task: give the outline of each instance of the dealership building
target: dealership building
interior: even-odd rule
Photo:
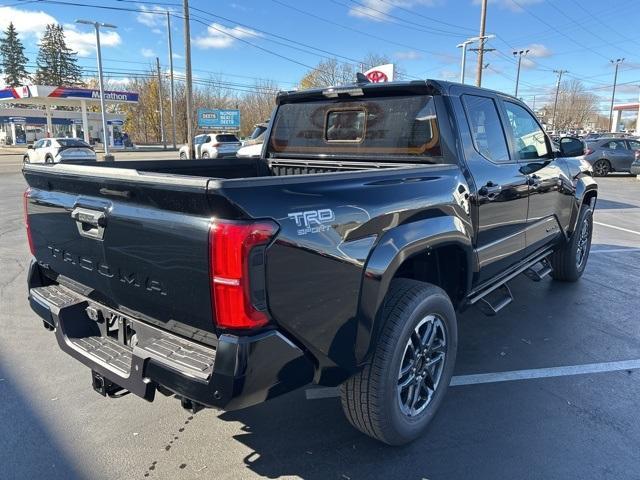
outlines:
[[[100,95],[99,90],[70,87],[63,87],[36,85],[27,85],[19,87],[0,89],[0,144],[18,146],[27,144],[44,137],[69,137],[82,138],[86,141],[104,143],[104,138],[108,138],[109,145],[114,148],[124,147],[123,135],[124,115],[116,113],[106,113],[108,137],[103,132],[100,110]],[[138,93],[119,91],[104,91],[105,105],[133,104],[138,102]]]

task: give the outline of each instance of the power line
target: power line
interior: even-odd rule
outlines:
[[[463,37],[467,34],[457,32],[453,32],[432,27],[416,22],[410,21],[383,11],[362,3],[356,0],[348,0],[352,3],[356,4],[358,7],[351,7],[346,4],[336,0],[330,0],[335,4],[343,6],[350,9],[356,8],[359,13],[380,21],[380,14],[389,22],[403,27],[422,32],[437,35],[457,37]],[[366,9],[377,13],[367,13]]]
[[[314,18],[321,21],[359,34],[365,36],[379,40],[386,43],[406,48],[436,56],[442,54],[439,52],[431,51],[418,47],[394,41],[387,38],[372,34],[350,26],[341,24],[302,9],[296,7],[280,0],[270,0],[273,2],[304,15]]]

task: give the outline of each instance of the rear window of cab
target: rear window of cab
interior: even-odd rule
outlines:
[[[441,157],[440,137],[433,97],[428,95],[381,97],[343,100],[323,100],[284,104],[279,107],[271,134],[269,149],[271,154],[277,156],[303,155],[307,156],[380,157],[389,159],[394,157],[419,159]]]

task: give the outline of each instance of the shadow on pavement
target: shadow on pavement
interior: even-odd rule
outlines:
[[[35,412],[31,406],[30,399],[24,397],[21,391],[14,387],[15,383],[7,371],[0,366],[0,437],[1,464],[0,469],[0,478],[27,479],[68,480],[86,478],[77,468],[75,464],[58,445],[60,438],[56,438],[41,421],[39,414]]]
[[[622,202],[607,200],[603,199],[599,199],[596,204],[596,210],[608,210],[621,209],[640,208],[636,205],[626,203]]]

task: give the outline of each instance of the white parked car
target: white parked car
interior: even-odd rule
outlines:
[[[56,163],[68,161],[96,161],[96,156],[95,152],[91,146],[82,140],[75,138],[43,138],[30,145],[22,160],[26,163]]]
[[[250,158],[260,157],[262,150],[268,123],[262,123],[256,125],[254,130],[250,137],[244,142],[242,147],[238,150],[237,155],[239,157],[252,157]]]
[[[194,137],[195,159],[221,158],[226,157],[235,157],[237,152],[241,145],[241,143],[235,134],[223,133],[217,134],[202,134]],[[184,160],[189,158],[188,147],[185,145],[179,149],[179,157]]]

